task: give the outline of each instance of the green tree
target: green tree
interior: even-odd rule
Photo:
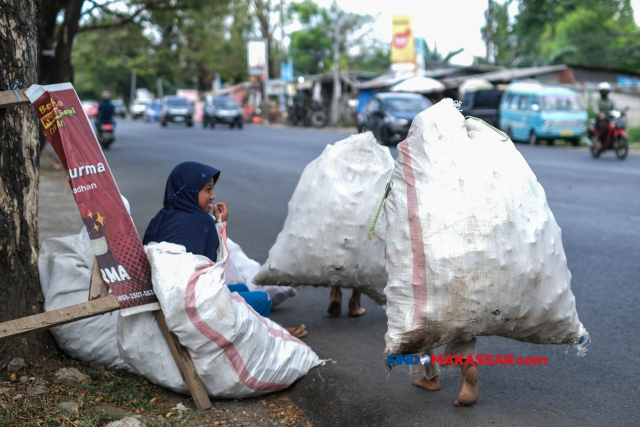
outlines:
[[[341,68],[346,68],[350,65],[357,66],[367,63],[372,55],[377,55],[382,52],[374,47],[370,50],[366,44],[376,42],[367,39],[367,32],[362,30],[375,19],[370,15],[362,15],[347,12],[339,8],[335,2],[328,8],[321,7],[311,0],[306,0],[301,2],[291,3],[290,12],[302,25],[302,29],[291,33],[290,55],[292,56],[294,68],[304,74],[315,74],[329,71],[333,65],[333,51],[335,24],[338,20],[339,34],[340,64]],[[354,57],[349,56],[348,51],[357,46],[360,47],[361,55]]]
[[[491,20],[492,24],[491,35],[491,39],[494,44],[494,57],[496,65],[511,66],[515,60],[515,36],[511,33],[514,31],[509,22],[509,14],[508,9],[513,0],[508,0],[501,4],[491,0]],[[486,24],[481,29],[482,38],[486,38]],[[476,62],[484,62],[487,58],[476,57]]]

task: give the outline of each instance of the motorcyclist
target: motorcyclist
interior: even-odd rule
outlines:
[[[601,82],[598,87],[600,93],[600,97],[598,100],[598,110],[600,114],[605,114],[610,111],[615,109],[615,105],[611,99],[608,96],[611,90],[611,85],[607,82]]]
[[[102,94],[103,99],[98,108],[98,115],[95,124],[96,128],[99,132],[100,128],[100,124],[105,123],[110,123],[115,128],[115,123],[113,119],[115,107],[113,105],[110,100],[111,96],[110,92],[105,90]]]
[[[615,109],[615,105],[612,100],[608,96],[612,86],[607,82],[601,82],[598,86],[600,97],[597,102],[598,106],[598,114],[596,127],[599,131],[600,135],[596,144],[596,147],[601,148],[607,140],[607,133],[609,126],[609,120],[607,116],[608,112]]]

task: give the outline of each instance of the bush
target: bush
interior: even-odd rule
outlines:
[[[637,127],[628,128],[627,131],[628,138],[629,142],[640,142],[640,126],[635,126]]]

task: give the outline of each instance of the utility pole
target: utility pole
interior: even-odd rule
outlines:
[[[133,102],[134,98],[135,100],[136,86],[136,73],[134,72],[131,73],[130,93],[130,102]]]
[[[159,99],[163,98],[163,83],[161,78],[157,78],[157,94]]]
[[[339,112],[339,103],[341,96],[341,88],[339,64],[340,57],[339,47],[340,49],[339,41],[340,43],[339,34],[339,16],[336,10],[336,18],[334,22],[334,55],[333,78],[333,96],[332,103],[331,122],[332,126],[337,126],[339,122],[338,118]]]
[[[485,30],[486,52],[486,61],[490,64],[494,64],[495,60],[494,55],[494,47],[492,39],[492,15],[491,11],[492,5],[492,0],[488,0],[488,8],[486,12],[486,26]]]

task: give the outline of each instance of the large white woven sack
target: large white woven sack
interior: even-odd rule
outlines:
[[[287,218],[274,246],[270,249],[268,259],[253,281],[261,285],[289,285],[338,286],[360,290],[380,304],[385,304],[384,288],[387,280],[385,269],[384,246],[384,225],[380,220],[370,241],[366,238],[393,167],[393,161],[388,148],[378,145],[371,132],[362,134],[354,135],[326,147],[322,154],[306,167],[289,203]]]
[[[41,246],[38,263],[41,286],[45,301],[44,306],[45,311],[52,311],[88,301],[92,268],[95,256],[89,236],[84,229],[79,234],[45,240]],[[88,363],[99,363],[110,368],[129,369],[120,356],[116,342],[116,329],[118,312],[92,317],[49,329],[60,348],[69,357]]]
[[[259,395],[284,389],[303,376],[312,368],[323,363],[309,347],[277,324],[257,314],[236,292],[231,293],[225,284],[225,266],[229,255],[226,245],[225,225],[220,229],[221,247],[216,264],[203,256],[187,253],[184,247],[166,242],[148,244],[145,249],[152,268],[153,286],[165,316],[168,327],[188,350],[208,394],[220,398],[240,398]],[[152,313],[143,313],[118,319],[118,344],[122,357],[137,372],[153,382],[183,393],[189,392],[180,375],[166,343]]]
[[[386,354],[410,354],[433,348],[455,340],[466,341],[480,335],[496,335],[540,344],[575,344],[588,339],[588,334],[578,319],[574,296],[570,287],[571,278],[561,239],[561,231],[547,203],[545,193],[527,163],[508,138],[480,121],[463,118],[449,98],[417,115],[413,122],[408,138],[398,146],[398,155],[391,180],[391,192],[385,202],[388,282],[385,292],[388,302],[387,315]]]

